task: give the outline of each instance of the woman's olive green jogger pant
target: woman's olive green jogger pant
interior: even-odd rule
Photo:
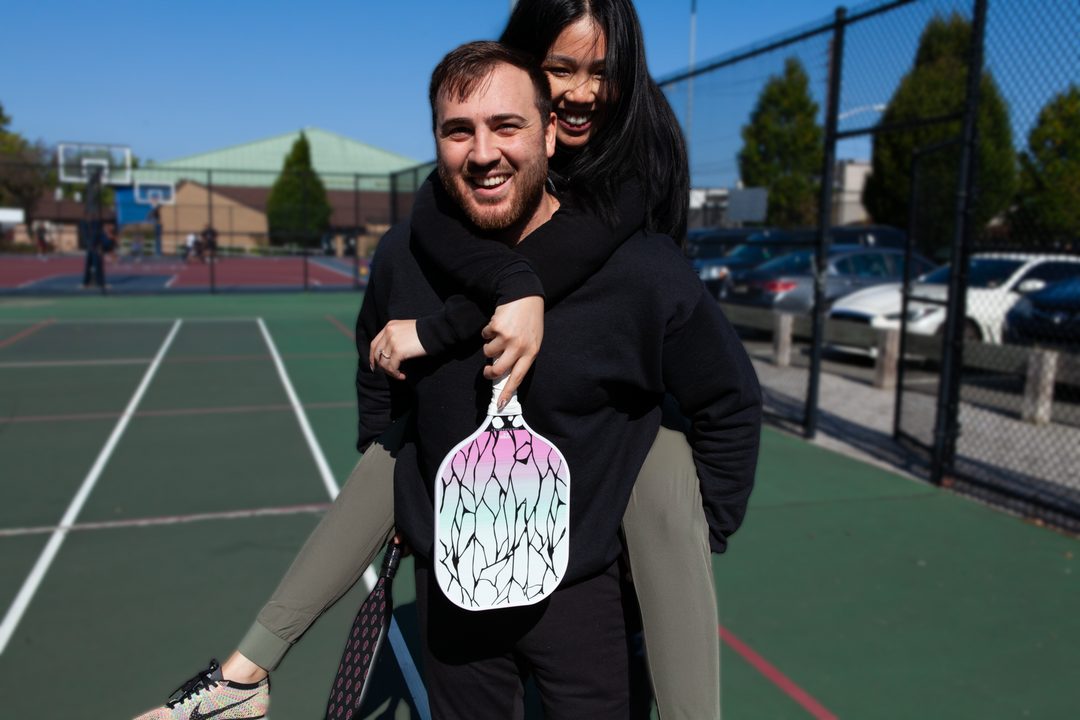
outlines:
[[[665,720],[700,720],[720,717],[718,617],[706,523],[695,465],[685,435],[670,422],[661,428],[638,477],[622,523],[644,626],[646,651],[660,715]],[[320,522],[239,647],[240,653],[264,669],[273,670],[311,624],[353,586],[393,535],[393,470],[404,424],[399,420],[363,455],[325,517]]]

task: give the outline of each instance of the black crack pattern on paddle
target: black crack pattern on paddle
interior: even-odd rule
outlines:
[[[488,595],[494,590],[496,601],[489,606],[526,604],[542,597],[562,580],[555,568],[555,556],[562,543],[569,542],[565,522],[558,523],[568,501],[568,473],[560,454],[541,440],[534,448],[534,437],[524,428],[489,428],[458,452],[439,481],[443,484],[439,517],[443,517],[447,502],[452,503],[453,519],[447,539],[445,533],[440,536],[439,561],[451,578],[451,586],[442,588],[449,595],[455,593],[461,606],[479,607],[478,594]],[[514,462],[494,462],[495,448],[500,443],[512,443]],[[479,477],[481,460],[492,469],[486,477]],[[491,524],[491,531],[478,533],[478,522]],[[525,476],[530,482],[515,481]]]

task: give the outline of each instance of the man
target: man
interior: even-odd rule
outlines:
[[[207,222],[201,234],[202,252],[209,257],[209,262],[214,262],[216,257],[217,241],[217,231]]]
[[[623,718],[629,716],[628,662],[617,563],[622,548],[617,533],[635,478],[658,430],[664,391],[673,394],[691,420],[695,451],[714,530],[730,533],[738,523],[752,482],[760,420],[760,394],[754,373],[737,337],[672,241],[643,232],[629,240],[591,280],[545,315],[545,340],[520,398],[528,425],[558,445],[571,471],[569,563],[561,586],[540,604],[472,613],[452,605],[433,582],[433,489],[441,459],[481,424],[492,391],[482,375],[486,363],[481,338],[447,358],[420,357],[403,364],[404,379],[392,380],[366,366],[370,342],[390,320],[426,317],[457,292],[411,245],[407,223],[393,228],[379,244],[356,331],[362,364],[357,375],[361,446],[373,441],[398,416],[410,411],[395,469],[395,524],[417,552],[416,579],[426,683],[436,718],[521,717],[523,679],[533,673],[549,717]],[[449,54],[432,75],[431,96],[440,178],[479,231],[510,246],[522,241],[561,208],[562,201],[546,189],[547,159],[554,153],[555,125],[546,78],[531,61],[495,43],[470,43]]]
[[[80,224],[79,229],[86,252],[86,258],[83,281],[81,287],[87,288],[95,285],[100,288],[105,287],[104,272],[104,239],[101,224],[91,213],[86,213],[83,220]]]
[[[45,261],[48,248],[48,239],[47,230],[44,222],[40,222],[37,226],[35,235],[38,251],[38,256],[39,260]]]

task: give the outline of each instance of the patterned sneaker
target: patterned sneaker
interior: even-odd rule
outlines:
[[[173,693],[173,698],[162,707],[139,716],[136,720],[232,720],[247,720],[265,717],[269,703],[269,678],[254,684],[242,684],[224,680],[217,660],[211,660],[209,668],[198,674]]]

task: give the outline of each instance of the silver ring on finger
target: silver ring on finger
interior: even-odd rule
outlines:
[[[384,358],[389,359],[391,358],[391,355],[386,353],[385,352],[383,348],[379,348],[379,355]]]

